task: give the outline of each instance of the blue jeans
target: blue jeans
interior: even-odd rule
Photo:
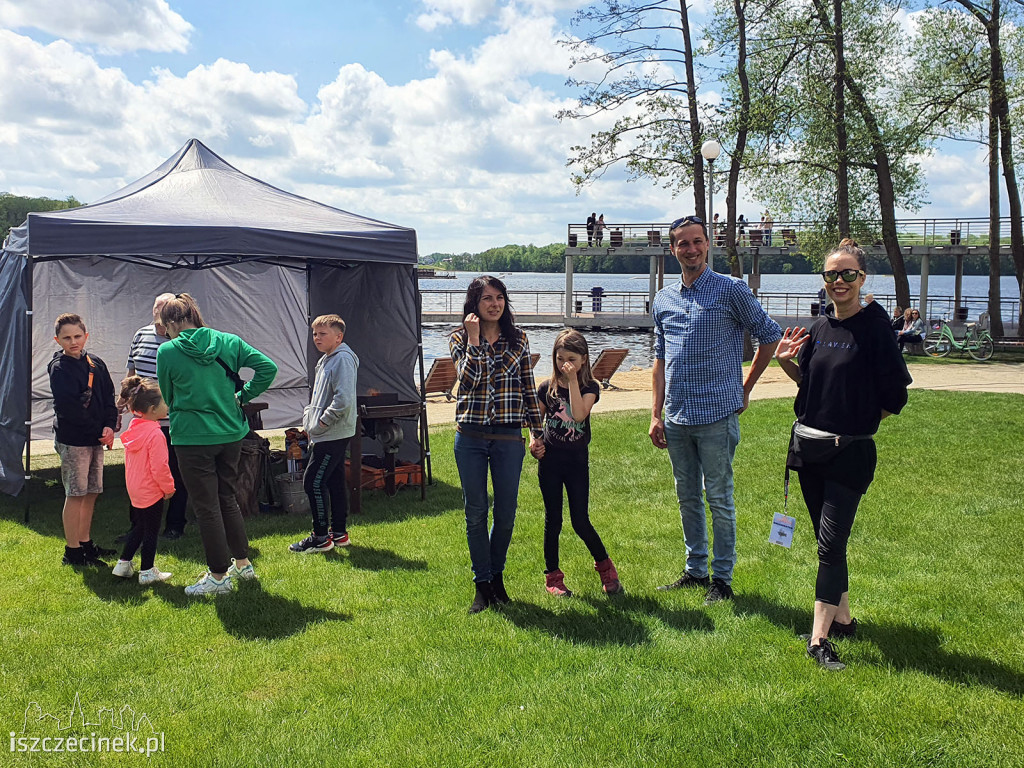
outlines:
[[[733,414],[712,424],[688,426],[665,421],[665,435],[674,477],[686,549],[686,571],[694,577],[703,578],[708,576],[708,542],[704,498],[705,493],[711,512],[713,536],[713,558],[710,569],[714,578],[730,584],[736,560],[736,518],[733,497],[733,458],[740,438],[738,414]]]
[[[512,536],[517,506],[519,484],[525,449],[521,429],[466,424],[465,429],[472,432],[519,436],[519,440],[492,440],[456,432],[454,452],[464,496],[467,538],[475,582],[487,582],[504,571],[507,552]],[[488,534],[488,468],[490,472],[494,492],[493,511],[493,524]]]

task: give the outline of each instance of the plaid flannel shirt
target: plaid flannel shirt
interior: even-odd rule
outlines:
[[[520,329],[521,343],[512,345],[502,335],[493,345],[483,340],[478,346],[468,346],[466,330],[461,328],[450,336],[449,345],[458,376],[459,392],[456,408],[456,423],[489,425],[506,424],[521,424],[535,430],[543,428],[543,418],[532,371],[528,338]]]

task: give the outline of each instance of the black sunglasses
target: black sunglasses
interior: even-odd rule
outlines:
[[[693,215],[689,215],[677,219],[670,224],[670,231],[686,224],[695,224],[703,226],[705,223],[700,217]]]
[[[825,282],[830,284],[835,283],[840,276],[844,282],[851,283],[857,280],[857,278],[866,274],[864,271],[856,269],[846,269],[842,270],[827,270],[820,273]]]

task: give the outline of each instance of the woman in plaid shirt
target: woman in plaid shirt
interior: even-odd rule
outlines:
[[[451,334],[449,344],[458,375],[459,391],[456,410],[455,456],[463,489],[468,543],[476,591],[469,613],[478,613],[492,604],[503,605],[510,600],[503,584],[503,572],[515,520],[520,475],[525,452],[522,430],[525,425],[531,430],[531,447],[542,433],[542,413],[536,390],[526,334],[516,326],[505,284],[493,276],[482,276],[473,280],[466,293],[463,325]],[[494,488],[493,525],[488,533],[488,468]]]

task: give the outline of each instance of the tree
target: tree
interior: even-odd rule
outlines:
[[[685,0],[606,0],[578,11],[571,24],[582,31],[582,36],[561,41],[573,54],[572,67],[601,62],[606,68],[601,80],[569,79],[567,83],[582,90],[576,108],[559,111],[558,119],[586,119],[597,115],[618,114],[611,128],[592,133],[590,144],[573,146],[567,165],[576,169],[571,178],[578,189],[600,177],[611,167],[622,163],[631,178],[648,178],[677,194],[692,186],[694,195],[694,210],[701,215],[707,210],[703,159],[699,150],[704,138],[688,11]],[[675,71],[680,67],[686,72],[682,80]]]
[[[814,0],[810,4],[794,1],[772,4],[771,11],[751,18],[750,80],[761,85],[752,95],[754,114],[764,116],[753,124],[762,134],[751,143],[756,149],[748,166],[753,188],[773,207],[786,215],[825,222],[821,232],[810,240],[834,242],[840,234],[884,243],[900,301],[909,302],[909,285],[896,231],[895,206],[913,210],[918,206],[923,182],[916,160],[927,144],[927,136],[912,119],[894,110],[892,78],[904,41],[897,15],[899,3],[882,0],[851,0],[841,3]],[[873,224],[881,216],[881,228]]]
[[[6,192],[0,194],[0,226],[2,230],[0,237],[0,242],[6,238],[10,230],[24,223],[29,212],[41,212],[66,209],[78,207],[83,205],[71,195],[63,200],[57,200],[45,197],[38,197],[34,198],[14,195]]]
[[[989,74],[990,114],[998,123],[999,152],[1007,194],[1010,218],[1011,252],[1017,277],[1021,308],[1018,318],[1018,334],[1024,335],[1024,277],[1024,229],[1020,192],[1016,179],[1008,92],[1001,38],[1003,15],[1001,0],[994,0],[987,4],[977,3],[970,0],[954,0],[965,9],[983,26],[988,41],[989,57]],[[1024,5],[1018,0],[1017,5]]]

